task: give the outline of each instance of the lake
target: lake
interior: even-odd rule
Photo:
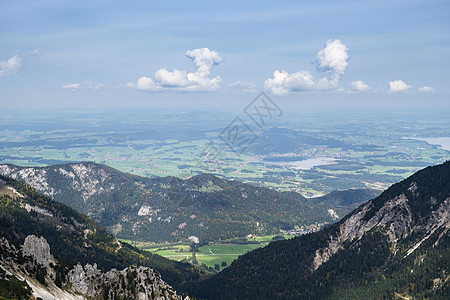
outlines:
[[[431,138],[413,137],[409,137],[407,138],[418,140],[427,142],[428,144],[435,145],[439,145],[443,149],[450,151],[450,137],[443,137]]]
[[[333,158],[325,157],[316,157],[318,158],[313,158],[295,161],[279,161],[273,162],[267,161],[263,162],[269,164],[274,165],[285,166],[289,168],[303,170],[309,170],[317,166],[333,164],[336,163],[337,160]]]

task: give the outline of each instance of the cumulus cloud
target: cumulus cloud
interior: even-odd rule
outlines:
[[[78,83],[72,83],[64,85],[61,87],[64,89],[70,89],[75,90],[79,88],[80,88],[81,85]]]
[[[328,40],[325,45],[324,49],[318,52],[317,59],[318,67],[332,74],[332,76],[339,76],[343,74],[348,65],[348,52],[349,50],[340,40],[336,39],[334,40]]]
[[[159,87],[155,84],[151,78],[143,76],[144,77],[139,78],[136,85],[136,88],[140,90],[150,91],[158,89]],[[133,86],[135,85],[128,84],[128,86]]]
[[[257,92],[256,85],[253,83],[239,80],[235,82],[230,84],[229,83],[229,87],[233,87],[242,88],[242,91],[246,93],[255,93]]]
[[[352,91],[357,92],[362,92],[370,90],[370,88],[364,81],[360,80],[356,81],[352,81],[350,84],[352,88]]]
[[[221,78],[217,76],[213,78],[209,77],[213,66],[218,65],[224,60],[216,51],[205,48],[200,48],[188,51],[187,51],[185,55],[192,60],[194,64],[197,68],[195,72],[186,72],[188,71],[174,69],[173,71],[169,71],[165,68],[157,70],[155,73],[154,78],[143,76],[138,79],[136,85],[129,83],[128,82],[127,87],[137,88],[138,90],[149,91],[167,90],[180,91],[212,91],[218,89],[220,86]]]
[[[21,57],[17,54],[10,58],[6,61],[0,61],[0,77],[3,77],[8,76],[17,72],[21,66],[22,61]]]
[[[283,71],[276,70],[273,74],[273,78],[265,81],[264,87],[271,90],[273,94],[282,95],[287,94],[293,91],[299,91],[313,89],[316,84],[313,77],[309,71],[302,71],[294,73],[289,73],[283,70]]]
[[[435,93],[435,89],[429,86],[422,86],[424,87],[420,87],[419,90],[418,88],[419,92],[426,93]]]
[[[335,40],[328,40],[323,49],[319,51],[316,57],[317,71],[326,73],[324,74],[326,75],[316,81],[313,75],[308,71],[305,70],[293,73],[289,73],[286,71],[282,71],[276,70],[273,74],[273,78],[266,79],[264,86],[267,89],[272,91],[272,93],[280,95],[287,94],[291,92],[309,90],[326,90],[338,88],[340,78],[344,73],[348,65],[348,52],[349,50],[346,45],[336,38]]]
[[[400,80],[396,80],[394,81],[390,81],[389,84],[389,92],[393,93],[398,92],[402,92],[412,88],[412,86],[405,83],[404,81]]]

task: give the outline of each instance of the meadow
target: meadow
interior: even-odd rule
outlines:
[[[199,265],[203,264],[211,268],[215,268],[219,267],[220,270],[228,266],[241,255],[258,248],[266,246],[274,239],[275,235],[269,235],[252,238],[245,238],[222,241],[211,243],[199,247],[195,247],[195,259]],[[121,239],[122,242],[126,242],[135,246],[143,250],[151,252],[173,260],[179,261],[183,260],[193,262],[193,252],[192,243],[158,244]],[[283,238],[288,239],[295,237],[294,235],[283,235]]]

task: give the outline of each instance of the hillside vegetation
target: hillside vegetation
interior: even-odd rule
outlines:
[[[402,299],[449,299],[450,295],[450,212],[450,161],[443,164],[426,168],[396,184],[374,199],[360,206],[340,221],[320,231],[291,239],[272,243],[264,248],[257,249],[242,256],[219,274],[192,287],[191,293],[201,298],[214,299]]]
[[[52,254],[60,264],[56,272],[63,283],[67,280],[67,271],[77,265],[96,264],[99,270],[103,272],[109,271],[113,268],[120,270],[132,266],[140,266],[147,267],[157,270],[165,281],[175,288],[180,288],[182,283],[196,280],[206,275],[190,264],[176,262],[148,252],[142,251],[126,243],[119,242],[103,227],[89,217],[63,204],[56,202],[49,197],[41,194],[27,184],[0,175],[0,236],[6,240],[17,249],[21,248],[27,236],[33,235],[44,237],[50,247]]]
[[[174,177],[147,178],[121,172],[107,166],[93,163],[77,163],[43,167],[20,167],[12,165],[0,165],[0,174],[23,181],[56,200],[90,216],[108,229],[119,238],[157,242],[166,242],[184,241],[193,235],[204,243],[217,240],[245,236],[249,234],[266,235],[279,234],[281,229],[291,229],[295,226],[330,223],[334,222],[361,203],[370,199],[377,195],[377,191],[364,189],[335,192],[323,197],[307,199],[295,192],[281,192],[235,181],[223,179],[210,174],[198,175],[185,180]]]

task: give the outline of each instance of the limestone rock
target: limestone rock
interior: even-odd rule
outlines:
[[[39,264],[44,267],[48,267],[51,263],[55,264],[55,261],[53,257],[50,252],[50,247],[47,241],[44,237],[38,237],[34,235],[28,235],[25,239],[22,249],[24,255],[33,257],[35,261]]]

